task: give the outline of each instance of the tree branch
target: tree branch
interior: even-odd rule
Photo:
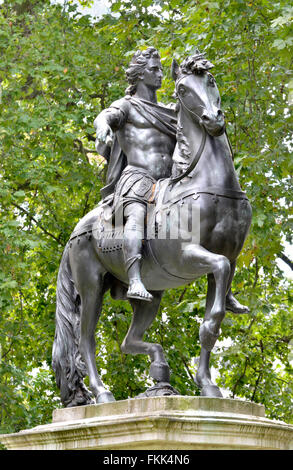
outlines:
[[[3,352],[1,359],[2,361],[10,352],[15,342],[15,338],[17,338],[20,333],[24,322],[23,311],[23,299],[24,297],[22,293],[21,289],[19,289],[20,297],[20,323],[17,332],[14,334],[9,347],[8,348],[5,352]]]
[[[186,286],[180,295],[178,302],[179,303],[182,301],[187,290],[187,288]]]
[[[78,151],[84,155],[89,163],[90,163],[90,159],[88,158],[88,154],[92,154],[96,150],[85,148],[81,140],[79,139],[75,139],[74,142],[75,146],[78,150]]]
[[[119,341],[118,328],[117,322],[115,319],[113,323],[114,324],[115,330],[115,339],[117,343],[119,349],[121,361],[122,364],[126,363],[125,362],[125,356],[121,348],[121,345]]]
[[[96,140],[95,136],[88,133],[87,132],[86,136],[89,141],[91,141],[95,142]]]
[[[61,244],[60,236],[58,237],[47,231],[28,211],[16,203],[12,202],[11,204],[27,215],[31,221],[33,221],[44,233],[52,238],[60,244]]]
[[[258,279],[258,273],[259,269],[258,264],[258,259],[256,256],[255,261],[255,277],[253,285],[253,290],[256,287]]]
[[[245,361],[245,363],[243,372],[242,373],[234,385],[232,392],[232,395],[233,399],[236,393],[236,390],[240,382],[245,375],[246,374],[246,370],[248,365],[248,359],[246,356]]]
[[[89,208],[88,204],[90,193],[91,195],[92,190],[91,190],[86,193],[85,202],[84,208],[82,213],[82,217],[84,216]]]
[[[263,369],[261,369],[256,380],[253,392],[251,397],[251,401],[254,401],[257,389],[263,374]],[[264,345],[262,340],[259,341],[259,346],[261,350],[261,354],[263,361],[263,366],[265,369],[265,364],[264,349]]]
[[[293,269],[293,262],[283,253],[279,253],[278,256],[281,259],[291,268],[292,271]]]
[[[194,382],[194,378],[192,373],[189,368],[188,364],[183,355],[179,352],[181,357],[181,359],[183,363],[188,374],[193,382]]]
[[[254,401],[256,392],[260,381],[262,377],[262,370],[259,374],[255,383],[255,387],[254,388],[253,393],[250,400],[253,401]]]

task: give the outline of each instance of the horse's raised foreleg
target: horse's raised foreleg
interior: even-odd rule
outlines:
[[[170,376],[169,367],[165,359],[163,349],[160,344],[150,343],[143,341],[143,336],[145,332],[152,323],[157,313],[160,303],[162,295],[162,292],[152,292],[153,298],[152,302],[146,303],[145,301],[135,300],[130,300],[133,310],[133,316],[131,324],[126,336],[122,344],[121,348],[124,353],[134,354],[148,354],[151,359],[150,376],[157,382],[169,382]]]
[[[199,245],[188,245],[183,252],[183,261],[191,266],[194,266],[195,275],[202,274],[200,275],[213,273],[215,281],[215,292],[212,306],[205,316],[204,322],[201,326],[200,331],[200,339],[202,344],[208,351],[212,350],[220,332],[220,325],[225,315],[226,297],[227,287],[230,274],[230,262],[225,256],[216,254],[209,251]]]
[[[206,314],[203,323],[200,328],[200,341],[203,347],[208,351],[212,350],[220,334],[220,325],[225,316],[226,310],[226,296],[227,284],[230,271],[230,265],[228,260],[224,256],[217,260],[214,267],[213,274],[215,281],[215,291],[213,304],[211,308]]]
[[[236,314],[246,314],[250,312],[249,308],[248,307],[241,304],[234,296],[231,289],[231,286],[235,271],[236,263],[236,261],[235,261],[231,263],[231,269],[230,276],[228,281],[228,285],[226,299],[226,310]]]
[[[98,320],[100,316],[104,291],[103,282],[105,271],[97,259],[92,246],[86,238],[80,240],[80,246],[75,245],[72,249],[72,271],[73,279],[80,297],[81,304],[80,335],[79,349],[86,366],[87,371],[89,378],[90,388],[98,404],[115,400],[111,392],[107,391],[97,371],[95,355],[96,351],[95,332]]]
[[[184,261],[189,264],[194,264],[195,268],[195,272],[208,274],[208,288],[204,321],[200,328],[200,340],[202,348],[201,353],[199,367],[195,381],[202,390],[202,395],[207,396],[213,396],[217,397],[222,396],[219,389],[211,380],[209,365],[210,353],[214,346],[220,334],[220,326],[225,314],[226,295],[230,272],[230,261],[224,256],[213,253],[198,245],[188,245],[183,252]]]

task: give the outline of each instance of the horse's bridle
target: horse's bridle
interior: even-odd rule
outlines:
[[[177,82],[175,86],[175,94],[176,98],[178,98],[183,107],[191,114],[197,118],[199,124],[202,125],[201,122],[202,122],[202,118],[199,116],[193,111],[187,107],[180,96],[180,94],[178,91],[179,84],[183,78],[184,78],[189,75],[194,75],[191,73],[189,74],[184,74]],[[198,106],[204,109],[205,108],[201,105],[200,105]]]
[[[203,133],[201,143],[199,148],[191,163],[185,172],[184,172],[180,175],[174,178],[170,178],[170,184],[172,185],[178,182],[190,174],[191,171],[195,168],[196,164],[201,156],[202,153],[206,142],[206,137],[207,133],[202,123],[202,121],[201,117],[187,107],[180,96],[178,92],[178,90],[179,82],[188,75],[193,75],[191,74],[186,74],[178,80],[175,86],[176,96],[179,100],[182,106],[191,114],[197,118],[199,126],[202,128]]]

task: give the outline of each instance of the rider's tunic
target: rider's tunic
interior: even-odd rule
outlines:
[[[128,165],[123,171],[114,191],[114,198],[113,207],[115,211],[122,206],[124,207],[130,203],[137,202],[147,205],[150,201],[153,195],[156,181],[149,173],[146,169],[130,165]]]

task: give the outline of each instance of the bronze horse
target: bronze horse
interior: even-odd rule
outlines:
[[[157,313],[164,289],[185,285],[204,275],[208,277],[205,318],[200,328],[201,355],[195,380],[203,396],[222,397],[220,390],[211,380],[209,364],[210,354],[220,333],[220,326],[227,309],[243,314],[249,310],[240,305],[232,295],[231,287],[236,261],[245,241],[251,222],[251,207],[245,194],[241,190],[233,163],[230,145],[225,132],[224,116],[221,110],[220,97],[214,78],[209,71],[210,63],[193,56],[184,60],[180,67],[173,60],[172,71],[176,90],[178,114],[177,143],[174,154],[174,177],[159,181],[156,201],[151,219],[154,227],[160,225],[159,219],[165,218],[170,231],[170,214],[180,207],[186,207],[185,217],[190,218],[193,213],[199,214],[198,222],[189,240],[185,228],[180,228],[176,237],[145,236],[141,272],[144,284],[153,297],[151,302],[129,299],[133,309],[133,318],[128,332],[121,347],[123,352],[133,354],[147,354],[151,357],[150,376],[156,381],[158,394],[161,386],[165,394],[177,393],[169,384],[169,369],[161,345],[143,342],[144,333],[151,325]],[[97,371],[95,356],[96,351],[95,331],[101,310],[104,293],[110,288],[113,298],[125,298],[128,279],[124,266],[121,240],[104,238],[99,228],[104,223],[103,202],[80,220],[64,250],[57,281],[56,331],[53,349],[53,366],[64,406],[76,406],[91,402],[91,395],[83,383],[83,378],[88,373],[91,392],[98,404],[115,400],[112,393],[106,389]]]

